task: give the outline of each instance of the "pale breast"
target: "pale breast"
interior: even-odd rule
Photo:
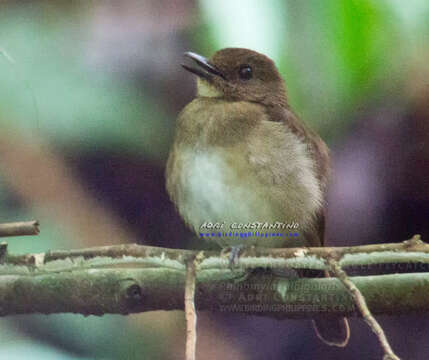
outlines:
[[[223,246],[243,243],[269,247],[299,246],[305,243],[302,238],[289,236],[299,232],[308,220],[303,217],[306,201],[301,201],[298,194],[284,193],[285,189],[283,184],[275,184],[272,179],[267,178],[263,182],[254,169],[254,165],[249,158],[249,154],[215,148],[205,150],[196,152],[189,149],[180,151],[180,171],[177,179],[176,204],[181,215],[197,234],[206,232],[201,225],[209,223],[222,225],[221,232],[217,231],[214,238],[210,238]],[[269,228],[260,228],[262,223],[267,224],[295,224],[299,227]],[[256,226],[237,229],[240,224],[260,224]],[[253,234],[244,240],[240,233]],[[217,235],[224,232],[228,234],[221,237]],[[269,238],[263,236],[266,232],[270,234]],[[273,233],[277,234],[281,233],[277,236],[271,236]],[[292,184],[290,190],[294,190]],[[232,231],[233,235],[229,236]]]
[[[211,129],[220,130],[215,122],[223,121],[212,112],[210,116],[204,119],[204,126],[200,125],[198,137],[188,137],[186,141],[176,141],[167,169],[167,189],[178,210],[188,225],[192,227],[197,234],[201,234],[201,227],[205,222],[223,224],[221,230],[227,233],[238,232],[233,228],[234,224],[274,223],[289,224],[299,224],[299,228],[292,231],[303,234],[305,229],[313,223],[315,214],[322,205],[322,193],[314,172],[314,165],[307,148],[284,124],[262,120],[258,125],[246,130],[246,138],[240,138],[239,133],[234,141],[218,145],[211,140]],[[291,228],[280,229],[281,236],[267,238],[254,235],[245,239],[239,236],[225,236],[211,239],[224,246],[244,243],[270,247],[299,246],[307,243],[304,238],[290,238]],[[255,228],[238,230],[241,233],[255,232]]]
[[[184,214],[197,229],[203,221],[208,221],[216,222],[229,220],[231,222],[242,221],[259,221],[272,219],[275,215],[275,206],[264,200],[264,187],[245,170],[251,171],[244,166],[244,157],[218,148],[212,148],[205,151],[194,152],[190,150],[183,150],[183,167],[181,173],[181,185],[187,196],[187,200],[183,206]]]

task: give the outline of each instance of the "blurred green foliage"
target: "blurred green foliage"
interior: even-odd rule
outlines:
[[[429,16],[429,3],[419,0],[409,2],[385,0],[327,0],[246,2],[222,0],[218,1],[200,0],[204,22],[201,28],[203,36],[196,30],[195,45],[206,53],[213,53],[219,48],[231,46],[248,47],[267,54],[275,60],[287,83],[291,104],[303,118],[317,128],[331,141],[342,134],[353,120],[353,114],[357,106],[364,106],[380,101],[387,95],[406,100],[407,94],[400,93],[400,87],[412,63],[413,56],[417,56],[414,46],[421,39],[426,39],[426,49],[429,42],[428,22]],[[207,42],[205,35],[214,41]],[[398,89],[396,95],[391,89]]]
[[[57,146],[72,147],[71,151],[95,151],[106,147],[115,148],[119,151],[129,151],[143,153],[146,157],[159,160],[165,158],[167,152],[170,129],[168,118],[160,104],[148,93],[144,95],[131,84],[106,72],[91,70],[85,62],[85,32],[89,26],[87,17],[77,9],[73,12],[62,12],[57,8],[44,5],[39,7],[29,4],[0,13],[0,49],[4,52],[0,59],[0,127],[5,126],[12,127],[31,136],[31,132],[39,132]]]

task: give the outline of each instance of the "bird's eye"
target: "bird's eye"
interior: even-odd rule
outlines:
[[[248,65],[241,65],[239,71],[239,77],[243,80],[247,80],[251,79],[253,75],[252,72],[252,68]]]

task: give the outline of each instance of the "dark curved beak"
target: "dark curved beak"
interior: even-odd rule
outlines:
[[[189,58],[194,61],[196,66],[189,66],[185,64],[182,64],[182,67],[188,71],[208,81],[212,80],[213,76],[219,76],[225,80],[225,77],[221,71],[215,66],[209,62],[207,58],[192,52],[184,52],[184,56]]]

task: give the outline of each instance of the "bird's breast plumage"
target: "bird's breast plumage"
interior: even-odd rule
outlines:
[[[197,234],[201,233],[201,225],[209,223],[223,224],[222,230],[228,233],[234,224],[268,223],[299,224],[293,231],[302,235],[294,238],[289,237],[290,228],[283,229],[284,236],[266,238],[254,236],[246,239],[245,243],[271,247],[295,246],[306,244],[303,231],[314,222],[315,215],[322,205],[322,193],[315,174],[314,164],[307,147],[284,123],[270,121],[263,107],[255,104],[241,104],[219,100],[198,98],[185,108],[179,118],[179,127],[167,167],[167,189],[179,212],[186,222]],[[244,243],[241,237],[212,238],[223,246]]]

